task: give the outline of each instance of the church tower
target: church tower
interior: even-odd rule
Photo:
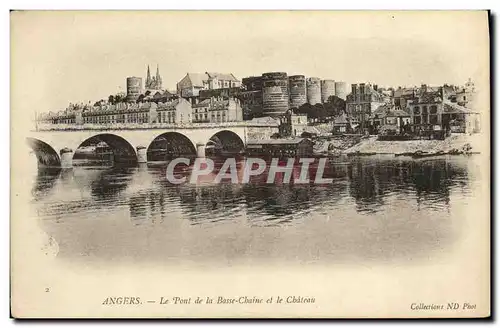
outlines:
[[[157,65],[156,75],[152,77],[151,78],[150,67],[148,64],[147,71],[147,75],[145,83],[145,89],[154,90],[161,90],[162,86],[162,79],[159,72],[159,65]]]
[[[156,78],[156,89],[161,89],[162,87],[162,81],[159,71],[159,66],[157,63]]]
[[[147,71],[147,75],[146,79],[145,84],[146,89],[150,88],[152,83],[150,71],[150,68],[148,64]]]

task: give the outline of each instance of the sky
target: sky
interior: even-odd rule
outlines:
[[[213,72],[232,73],[239,79],[272,71],[283,71],[290,75],[301,74],[351,83],[370,82],[380,86],[439,85],[445,83],[462,85],[469,77],[477,81],[487,81],[489,71],[488,24],[486,12],[392,12],[278,11],[222,12],[184,11],[101,12],[97,11],[65,12],[27,12],[11,12],[11,106],[13,111],[25,113],[53,111],[63,109],[71,102],[94,102],[120,91],[126,91],[126,76],[139,76],[145,79],[148,63],[153,74],[159,64],[164,87],[174,90],[177,82],[188,72]]]

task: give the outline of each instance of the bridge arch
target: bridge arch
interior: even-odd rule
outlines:
[[[78,148],[96,145],[102,142],[106,143],[110,149],[112,153],[112,159],[114,163],[120,163],[137,164],[137,156],[136,151],[132,145],[124,138],[114,134],[108,133],[102,133],[90,137],[83,141],[78,147]]]
[[[162,161],[182,156],[190,157],[191,156],[196,156],[196,147],[190,139],[185,135],[181,133],[177,132],[166,132],[156,137],[150,144],[147,149],[147,161]]]
[[[207,155],[235,155],[241,153],[245,148],[244,142],[238,134],[232,131],[227,130],[223,130],[218,132],[211,136],[206,145],[206,151]]]
[[[48,144],[41,140],[35,138],[28,137],[26,140],[28,145],[34,152],[37,158],[39,168],[40,167],[61,167],[61,161],[60,156],[54,148]]]

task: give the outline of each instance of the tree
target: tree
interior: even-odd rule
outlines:
[[[117,103],[124,102],[125,100],[125,95],[123,94],[116,94],[114,97],[115,103]]]
[[[111,104],[115,104],[120,103],[125,101],[126,97],[126,95],[122,93],[119,93],[115,95],[110,95],[108,98],[108,102]]]
[[[319,121],[324,121],[328,115],[324,105],[319,103],[313,106],[314,114]]]
[[[340,115],[344,112],[346,112],[346,101],[336,96],[330,96],[325,106],[326,107],[329,114],[329,116],[336,116]]]
[[[314,105],[310,105],[309,103],[304,104],[294,111],[295,113],[302,114],[306,114],[309,119],[316,119],[320,121],[323,121],[330,117],[341,115],[342,113],[346,111],[346,102],[342,99],[335,96],[331,96],[327,102],[323,104],[319,103]]]
[[[306,114],[308,118],[309,119],[318,117],[316,115],[315,108],[314,106],[309,104],[310,103],[306,103],[304,104],[298,108],[296,112],[299,114]]]

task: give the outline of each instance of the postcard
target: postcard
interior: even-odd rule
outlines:
[[[482,318],[490,317],[490,48],[488,11],[11,11],[11,315],[16,318]]]

